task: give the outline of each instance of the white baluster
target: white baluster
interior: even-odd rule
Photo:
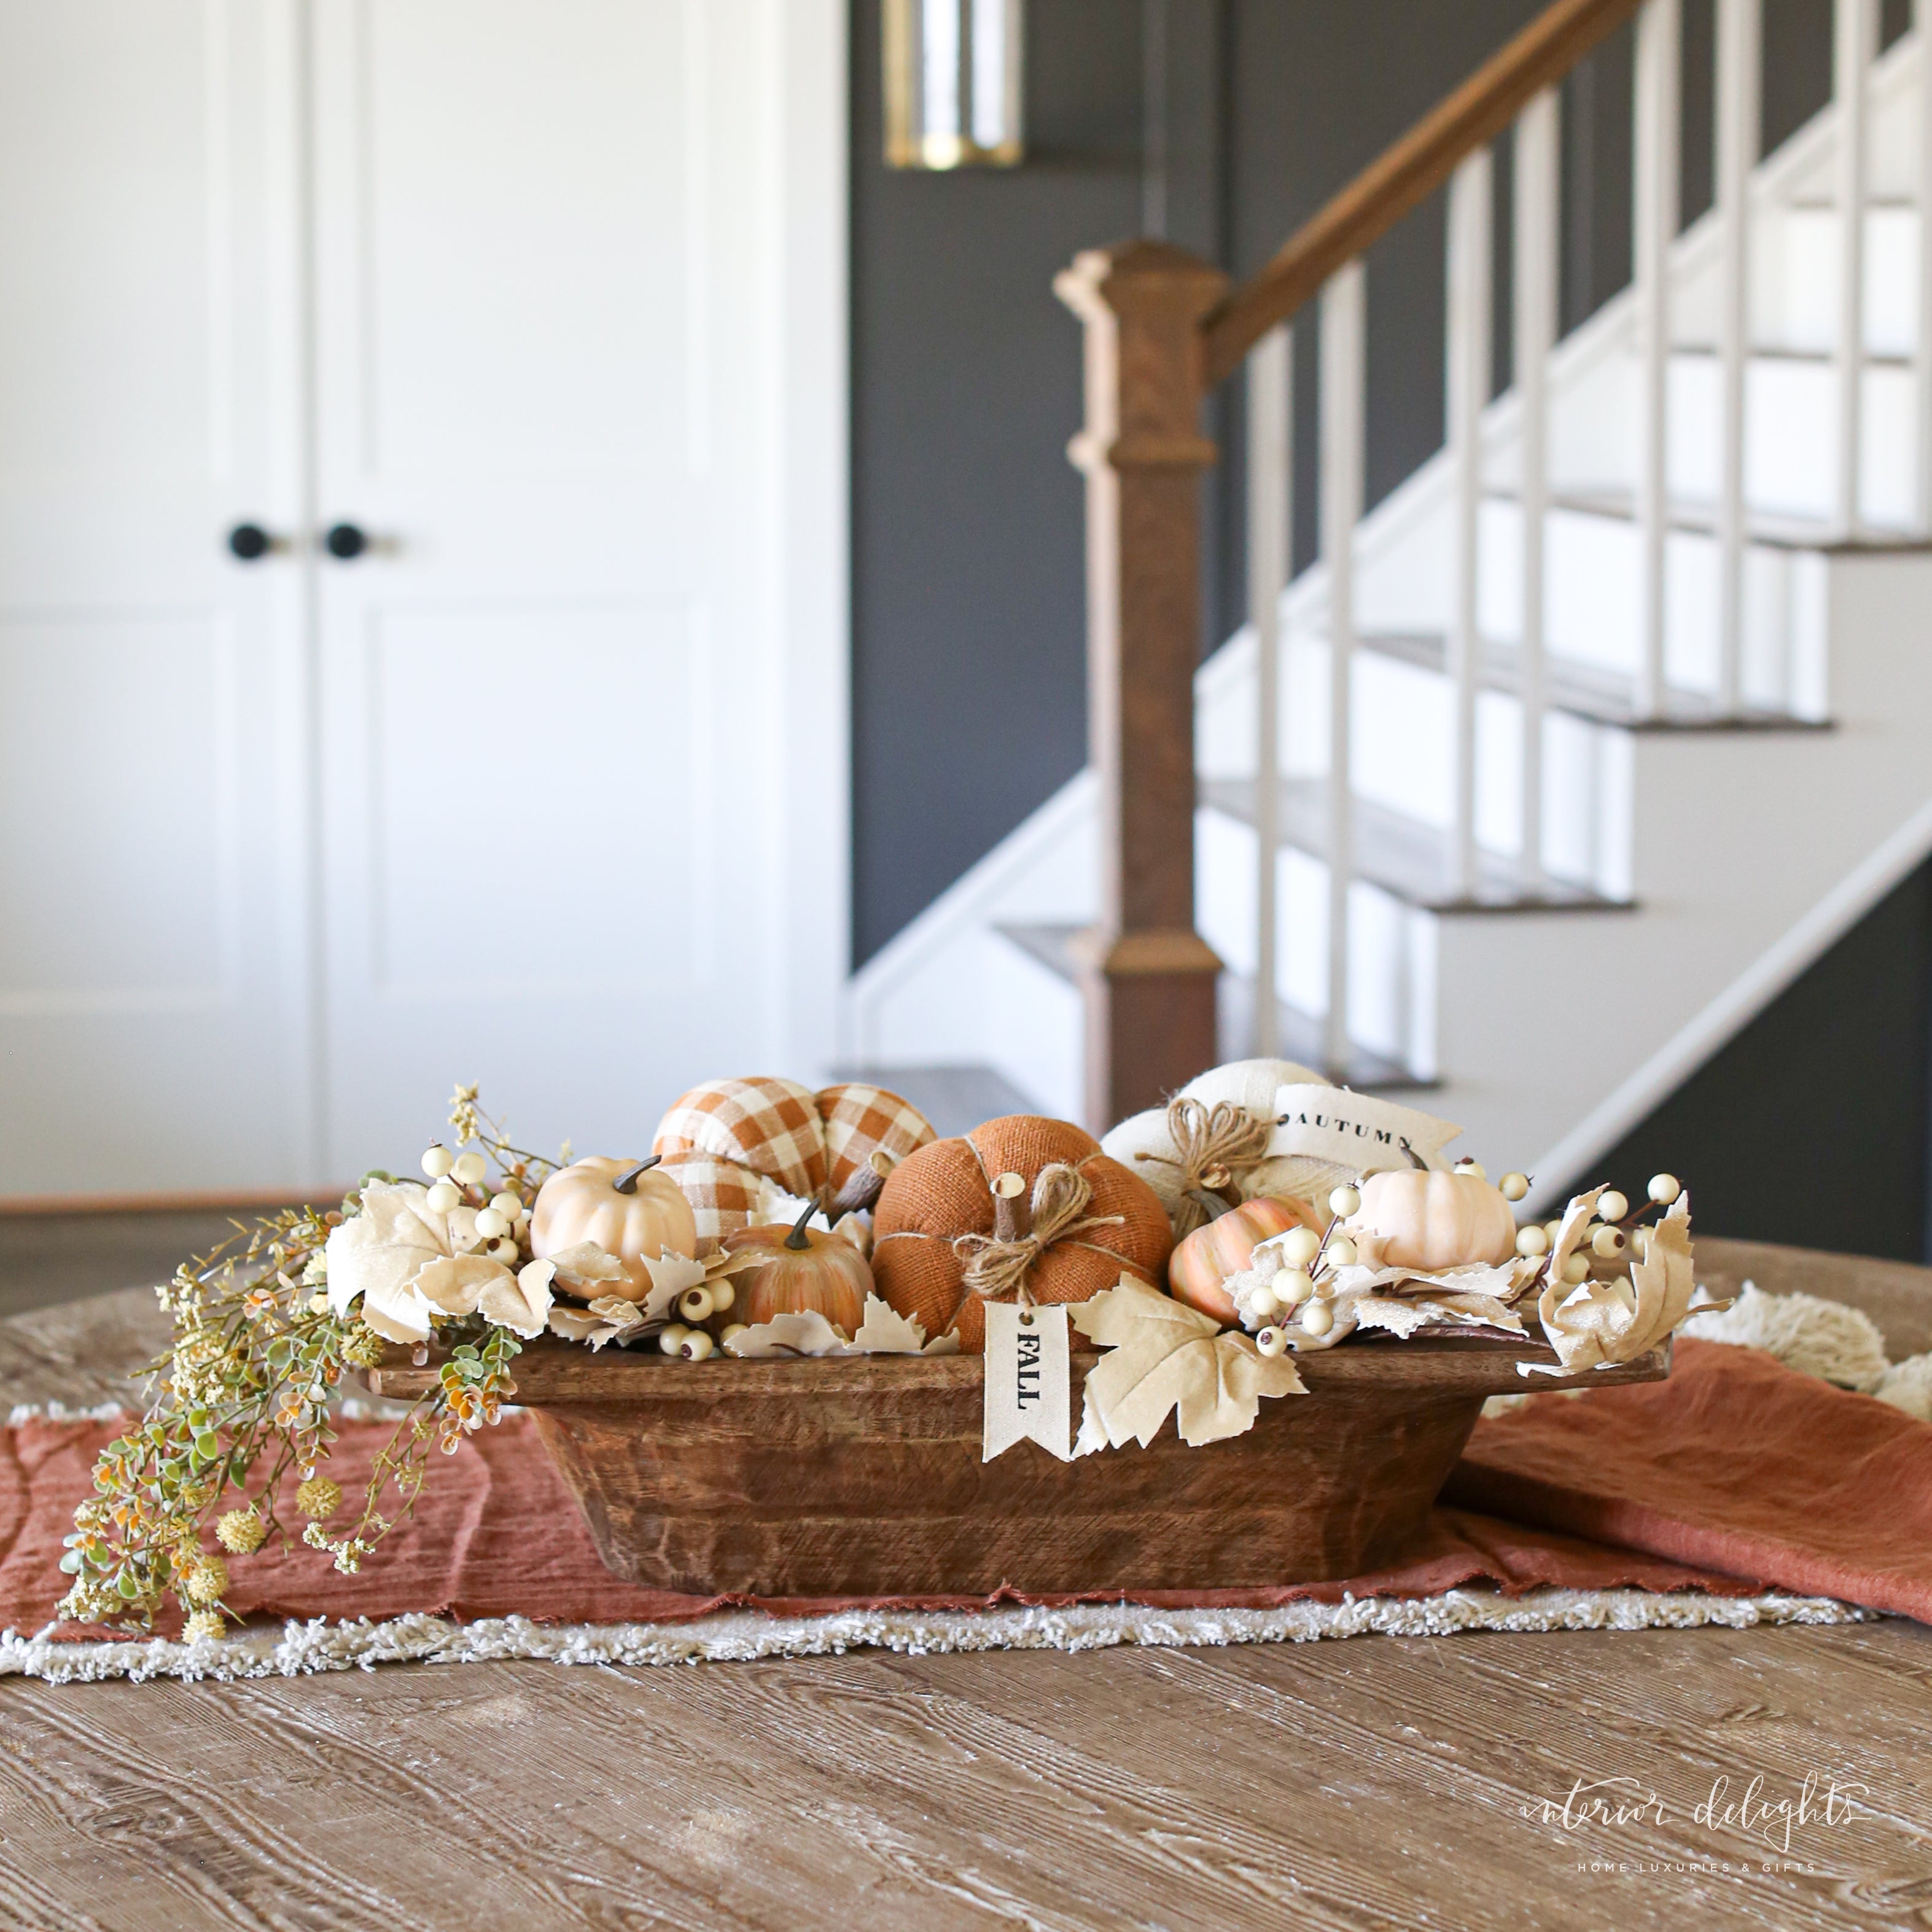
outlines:
[[[1864,357],[1864,216],[1867,194],[1867,129],[1869,74],[1876,50],[1877,0],[1834,0],[1834,98],[1837,112],[1834,195],[1840,243],[1838,332],[1835,354],[1838,409],[1838,469],[1834,521],[1840,536],[1855,536],[1859,524],[1859,470],[1862,447],[1862,374]]]
[[[1718,347],[1720,388],[1720,448],[1717,528],[1719,548],[1719,710],[1730,714],[1739,707],[1743,620],[1744,575],[1747,536],[1744,488],[1747,374],[1750,351],[1750,178],[1760,156],[1762,0],[1718,0],[1716,23],[1715,199],[1720,237]]]
[[[1276,327],[1258,344],[1246,365],[1249,612],[1257,652],[1256,762],[1254,821],[1257,842],[1256,968],[1252,1051],[1258,1058],[1273,1058],[1280,1051],[1276,882],[1280,852],[1280,611],[1290,570],[1292,481],[1292,338],[1286,327]]]
[[[1639,16],[1634,82],[1633,263],[1640,366],[1634,506],[1640,553],[1641,601],[1634,708],[1638,717],[1656,717],[1664,709],[1666,550],[1668,534],[1667,394],[1670,346],[1669,298],[1671,248],[1678,228],[1681,43],[1679,0],[1650,0]]]
[[[1454,505],[1454,602],[1447,650],[1454,696],[1451,860],[1454,891],[1460,897],[1474,897],[1477,881],[1474,744],[1481,650],[1478,605],[1480,515],[1482,494],[1481,422],[1490,387],[1492,346],[1492,157],[1484,147],[1460,165],[1451,182],[1448,212],[1445,389],[1446,439],[1452,470]]]
[[[1915,359],[1917,388],[1918,526],[1921,535],[1932,536],[1932,0],[1917,0],[1914,17],[1918,46],[1918,112],[1919,133],[1916,196],[1919,230],[1918,318]]]
[[[1321,544],[1328,583],[1330,682],[1328,800],[1329,880],[1326,1057],[1330,1072],[1340,1074],[1348,1065],[1348,891],[1353,869],[1353,816],[1351,774],[1352,664],[1354,634],[1353,538],[1362,513],[1364,468],[1365,362],[1365,276],[1358,260],[1336,272],[1322,291],[1320,319]]]
[[[1559,259],[1558,222],[1558,138],[1557,96],[1548,89],[1531,101],[1516,122],[1514,146],[1514,353],[1520,412],[1522,609],[1518,680],[1522,716],[1521,874],[1532,887],[1542,880],[1543,729],[1545,710],[1545,556],[1548,503],[1547,368],[1555,338]]]

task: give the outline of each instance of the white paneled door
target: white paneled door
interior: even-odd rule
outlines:
[[[116,1192],[200,1184],[268,1185],[301,1172],[307,1070],[302,1036],[302,900],[290,856],[299,849],[302,640],[291,573],[240,562],[224,538],[242,520],[286,526],[296,474],[281,277],[293,184],[274,98],[288,86],[266,20],[250,5],[184,0],[10,0],[0,8],[0,1168],[8,1192]]]
[[[0,0],[0,1027],[5,1028],[0,1187],[11,1193],[266,1186],[342,1178],[419,1150],[454,1080],[476,1080],[529,1142],[641,1148],[668,1100],[707,1075],[811,1064],[826,1050],[843,927],[842,673],[834,575],[791,564],[813,528],[838,538],[837,434],[800,462],[799,380],[822,351],[821,390],[838,390],[838,265],[788,266],[788,237],[840,196],[836,10],[734,0],[315,0],[308,7],[212,0]],[[237,525],[259,525],[277,547],[245,562],[228,547]]]

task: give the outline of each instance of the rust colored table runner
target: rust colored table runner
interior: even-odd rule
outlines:
[[[1554,1396],[1479,1426],[1420,1547],[1390,1569],[1342,1582],[1136,1596],[1155,1607],[1270,1608],[1302,1599],[1432,1596],[1463,1586],[1491,1584],[1510,1596],[1544,1586],[1754,1594],[1767,1587],[1827,1594],[1932,1622],[1932,1426],[1790,1371],[1754,1352],[1679,1340],[1676,1371],[1666,1383],[1602,1389],[1575,1402]],[[513,1418],[432,1469],[414,1520],[393,1534],[358,1575],[339,1575],[324,1556],[299,1546],[232,1561],[229,1607],[237,1616],[381,1619],[420,1611],[468,1618],[514,1615],[559,1623],[684,1622],[734,1605],[795,1616],[857,1608],[965,1609],[1002,1602],[1068,1604],[1074,1596],[810,1600],[710,1598],[639,1588],[610,1574],[596,1555],[575,1506],[526,1423]],[[89,1492],[92,1462],[116,1426],[106,1422],[32,1420],[0,1432],[0,1628],[30,1633],[45,1627],[64,1584],[57,1567],[74,1505]],[[392,1425],[345,1423],[331,1471],[352,1497]],[[70,1625],[56,1634],[79,1638],[100,1634]]]

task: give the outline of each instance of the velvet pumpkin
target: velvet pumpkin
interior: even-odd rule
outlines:
[[[1369,1266],[1409,1268],[1430,1273],[1471,1264],[1499,1265],[1514,1256],[1517,1229],[1513,1209],[1498,1188],[1472,1173],[1412,1170],[1380,1172],[1367,1176],[1360,1184],[1361,1206],[1346,1225],[1361,1261]]]
[[[1168,1263],[1169,1291],[1178,1298],[1228,1324],[1238,1321],[1238,1310],[1220,1284],[1228,1276],[1252,1267],[1256,1246],[1297,1226],[1306,1226],[1320,1233],[1325,1224],[1312,1204],[1286,1198],[1262,1196],[1244,1202],[1196,1229],[1176,1246]]]
[[[633,1301],[643,1301],[652,1285],[642,1258],[658,1259],[664,1251],[689,1258],[697,1252],[697,1231],[692,1210],[678,1184],[656,1167],[610,1157],[586,1156],[551,1174],[540,1190],[531,1213],[531,1250],[537,1258],[548,1258],[587,1240],[622,1263],[624,1279],[604,1286],[604,1291]]]
[[[968,1259],[953,1246],[959,1236],[995,1237],[998,1232],[991,1184],[998,1177],[1017,1173],[1030,1197],[1043,1170],[1059,1164],[1073,1168],[1092,1190],[1082,1219],[1102,1223],[1080,1228],[1044,1247],[1025,1274],[1027,1292],[1040,1304],[1078,1303],[1117,1284],[1124,1273],[1160,1287],[1172,1237],[1166,1210],[1148,1184],[1102,1153],[1094,1139],[1074,1124],[1035,1115],[1012,1115],[986,1122],[966,1136],[937,1141],[908,1156],[886,1178],[875,1210],[872,1268],[878,1292],[898,1312],[922,1322],[929,1338],[957,1330],[963,1352],[984,1352],[983,1304],[965,1282]]]
[[[733,1255],[755,1250],[769,1258],[732,1277],[734,1294],[729,1319],[755,1327],[786,1312],[820,1312],[850,1339],[863,1322],[865,1302],[874,1288],[872,1271],[860,1250],[838,1234],[779,1225],[748,1227],[727,1235],[722,1245]]]

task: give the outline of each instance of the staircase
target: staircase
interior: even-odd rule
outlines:
[[[1248,376],[1255,618],[1201,664],[1193,686],[1195,926],[1222,962],[1215,1000],[1222,1057],[1276,1050],[1359,1087],[1423,1088],[1484,1160],[1533,1172],[1553,1196],[1712,1054],[1932,850],[1932,550],[1926,544],[1931,400],[1920,214],[1932,172],[1932,82],[1915,32],[1877,58],[1872,0],[1839,0],[1834,104],[1770,155],[1756,157],[1756,0],[1719,0],[1718,205],[1679,233],[1670,156],[1679,118],[1673,0],[1648,0],[1640,19],[1635,281],[1562,342],[1553,342],[1556,61],[1636,9],[1564,0],[1416,132],[1413,153],[1433,140],[1450,178],[1447,446],[1366,516],[1359,516],[1362,276],[1350,260],[1321,274],[1323,561],[1282,584],[1288,486],[1286,358],[1279,328],[1261,338]],[[848,1057],[862,1064],[976,1066],[1047,1111],[1081,1118],[1093,1086],[1072,935],[1106,919],[1103,789],[1091,770],[1072,782],[862,968],[849,986]],[[1492,400],[1474,373],[1488,369],[1489,148],[1450,124],[1514,100],[1516,380]],[[1292,280],[1326,235],[1319,218],[1220,316]]]

